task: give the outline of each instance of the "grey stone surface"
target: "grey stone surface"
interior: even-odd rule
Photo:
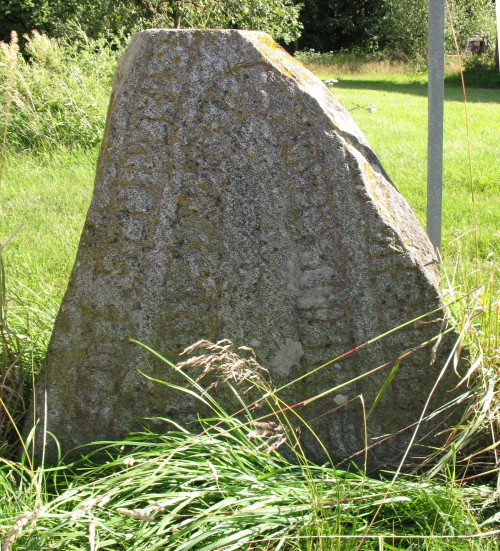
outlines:
[[[439,306],[438,269],[432,247],[408,205],[389,180],[360,130],[327,87],[263,33],[236,31],[150,30],[135,35],[119,63],[114,83],[92,199],[71,277],[55,326],[44,370],[37,384],[37,419],[47,410],[47,428],[58,437],[64,451],[95,440],[116,439],[146,424],[157,430],[167,430],[166,422],[143,420],[149,417],[168,417],[184,423],[196,418],[197,405],[186,396],[145,379],[138,370],[162,379],[176,380],[173,371],[127,339],[136,338],[176,362],[179,351],[199,339],[230,339],[237,345],[254,345],[259,363],[268,368],[277,387],[393,328]],[[362,395],[367,412],[391,368],[387,368],[327,395],[302,411],[335,460],[346,458],[364,447]],[[441,329],[440,312],[342,359],[285,390],[282,397],[290,404],[311,397],[391,360],[435,335]],[[369,445],[382,435],[398,432],[418,419],[422,407],[443,364],[443,352],[432,366],[429,346],[404,360],[381,402],[368,421]],[[370,466],[394,463],[409,439],[409,430],[370,450]],[[312,457],[324,460],[305,428],[300,433]],[[434,406],[449,397],[445,389],[453,382],[445,378],[435,395]],[[49,437],[47,456],[52,457],[56,450]],[[42,445],[40,437],[35,445],[40,455]]]

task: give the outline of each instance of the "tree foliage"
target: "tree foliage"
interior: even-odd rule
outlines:
[[[378,45],[379,32],[384,11],[384,0],[359,0],[355,2],[351,0],[305,0],[301,18],[304,26],[304,30],[300,40],[300,49],[311,48],[321,51],[358,48],[363,49],[376,49]]]
[[[304,6],[301,17],[304,29],[300,42],[301,49],[312,48],[322,52],[342,49],[360,49],[365,52],[384,51],[411,57],[425,56],[427,51],[427,20],[428,0],[304,0]],[[459,44],[463,49],[467,37],[475,34],[488,35],[493,41],[495,34],[495,4],[490,0],[448,0]],[[450,21],[446,16],[446,51],[455,51]]]
[[[426,55],[427,47],[427,12],[428,0],[385,0],[386,12],[384,33],[386,45],[390,51],[397,52],[414,57],[420,55]],[[495,35],[495,4],[490,0],[448,0],[451,15],[459,47],[463,50],[467,38],[476,34],[488,36],[492,39]],[[456,49],[453,38],[452,25],[447,10],[445,16],[445,50],[454,53]]]
[[[465,45],[466,39],[474,35],[488,36],[491,42],[490,47],[494,48],[496,32],[495,23],[495,4],[490,0],[448,0],[459,45],[462,50]],[[454,51],[454,45],[451,26],[449,20],[446,29],[446,46],[447,50]]]
[[[425,56],[427,47],[427,0],[98,0],[0,0],[0,39],[7,40],[12,28],[21,35],[35,28],[52,36],[76,37],[82,31],[92,39],[130,34],[141,29],[153,27],[179,27],[261,29],[286,42],[290,42],[297,38],[303,26],[303,30],[299,45],[301,49],[313,48],[321,52],[343,49],[371,52],[382,51],[412,57]],[[489,35],[493,43],[495,33],[495,4],[490,0],[448,0],[450,5],[460,47],[464,46],[467,37],[476,34]],[[448,21],[446,32],[446,50],[454,51],[451,27]]]
[[[49,0],[3,0],[0,3],[0,40],[8,42],[11,30],[16,30],[20,35],[34,28],[41,22],[46,23],[50,18]]]
[[[426,55],[427,49],[428,25],[427,13],[429,0],[385,0],[385,17],[383,23],[384,46],[392,52],[398,55],[408,56],[413,58]]]
[[[299,20],[300,9],[293,0],[104,0],[97,2],[93,0],[5,0],[0,6],[0,33],[5,39],[13,27],[21,34],[35,28],[52,36],[72,36],[77,28],[93,39],[120,34],[127,35],[145,28],[156,27],[182,27],[259,29],[268,32],[276,38],[289,42],[297,38],[301,27]]]

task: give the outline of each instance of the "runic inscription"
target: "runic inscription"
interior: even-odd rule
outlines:
[[[235,344],[252,346],[278,387],[339,356],[344,356],[284,391],[281,397],[290,405],[336,388],[300,412],[310,423],[334,460],[347,459],[369,444],[369,466],[395,463],[408,442],[411,431],[403,430],[417,420],[450,346],[445,337],[433,363],[430,345],[406,356],[367,423],[367,442],[364,433],[365,419],[396,358],[435,336],[442,329],[439,313],[411,324],[364,348],[367,341],[440,306],[437,263],[432,247],[404,198],[398,193],[350,115],[321,82],[263,33],[234,31],[152,30],[135,35],[121,60],[115,78],[92,198],[70,282],[55,325],[44,370],[37,386],[37,420],[47,411],[47,429],[57,437],[64,451],[97,440],[120,438],[146,424],[156,430],[168,430],[167,423],[144,418],[170,418],[183,424],[197,418],[198,405],[187,396],[147,380],[138,370],[161,379],[176,380],[173,371],[128,339],[134,337],[176,362],[178,352],[199,339],[231,339]],[[325,459],[304,426],[299,434],[312,458]],[[452,380],[444,376],[430,409],[446,400]],[[49,437],[47,455],[53,456],[56,448]],[[386,364],[367,378],[360,376]],[[218,398],[226,400],[221,387]]]

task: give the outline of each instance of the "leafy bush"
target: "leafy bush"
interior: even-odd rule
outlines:
[[[377,0],[359,0],[355,2],[343,0],[305,0],[301,16],[304,28],[300,41],[300,49],[306,49],[313,48],[323,52],[331,50],[350,49],[361,49],[368,52],[373,52],[377,50],[380,36],[381,23],[384,19],[385,9],[384,3]]]
[[[385,0],[381,2],[366,0],[355,2],[346,2],[342,0],[305,0],[301,18],[305,29],[299,43],[301,49],[313,48],[322,52],[333,50],[347,49],[351,51],[361,50],[367,53],[383,52],[393,57],[416,60],[427,57],[427,24],[428,0]],[[449,0],[450,11],[460,47],[464,48],[467,37],[477,34],[488,35],[493,43],[495,32],[495,6],[491,0]],[[455,52],[451,20],[446,16],[446,51]]]
[[[460,49],[464,49],[467,38],[475,35],[486,36],[490,39],[490,52],[493,54],[496,33],[495,18],[495,6],[493,2],[489,0],[448,0],[454,29]],[[445,30],[445,37],[446,49],[453,52],[455,48],[451,22],[448,15]]]

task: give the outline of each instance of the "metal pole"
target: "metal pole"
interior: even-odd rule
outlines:
[[[428,151],[427,174],[427,232],[436,252],[441,248],[442,192],[443,154],[443,121],[444,85],[444,0],[429,0],[428,7]]]
[[[496,38],[496,49],[497,59],[495,60],[497,64],[499,72],[500,72],[500,0],[496,0],[495,5],[496,3],[496,31],[497,29]]]

